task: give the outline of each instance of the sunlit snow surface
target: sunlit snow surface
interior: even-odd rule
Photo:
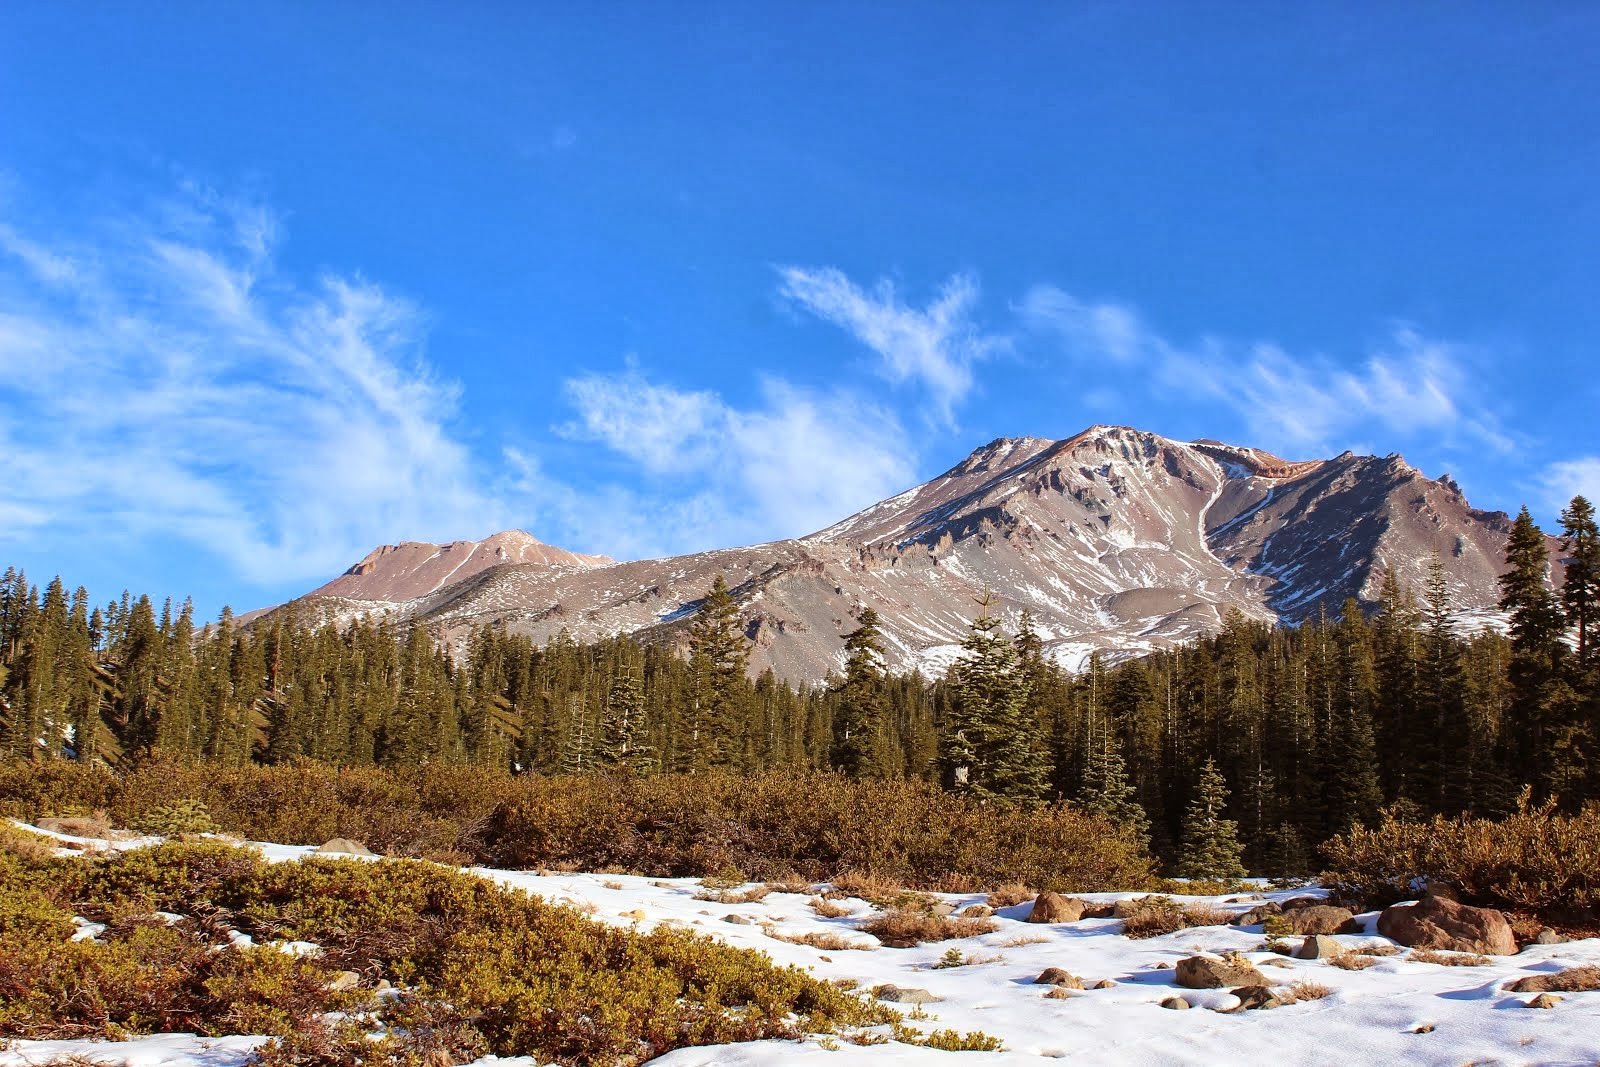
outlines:
[[[995,933],[908,949],[822,950],[778,941],[767,933],[848,932],[872,910],[865,901],[845,900],[851,915],[821,919],[808,905],[809,894],[773,893],[757,904],[725,905],[694,899],[703,890],[696,880],[473,869],[473,873],[584,910],[600,921],[649,929],[659,924],[682,925],[734,945],[762,949],[780,964],[796,964],[825,979],[854,978],[864,990],[883,983],[925,989],[942,998],[911,1023],[922,1029],[982,1030],[1003,1040],[1004,1052],[945,1053],[896,1044],[861,1047],[818,1039],[685,1049],[651,1061],[660,1067],[784,1067],[791,1064],[942,1064],[983,1067],[1052,1061],[1144,1067],[1161,1064],[1285,1064],[1588,1065],[1600,1062],[1600,992],[1568,994],[1550,1011],[1524,1008],[1529,996],[1506,993],[1500,987],[1514,978],[1600,962],[1600,939],[1531,948],[1483,967],[1449,967],[1409,962],[1403,954],[1379,959],[1371,968],[1356,972],[1256,951],[1263,939],[1259,928],[1205,927],[1136,942],[1121,936],[1119,920],[1103,919],[1051,926],[1025,923],[1028,904],[1003,910]],[[14,1042],[0,1054],[0,1065],[39,1063],[72,1054],[107,1064],[231,1067],[243,1063],[261,1038],[165,1035],[113,1043],[82,1041]],[[1178,990],[1169,967],[1190,954],[1234,950],[1246,953],[1275,984],[1308,979],[1334,990],[1324,999],[1236,1015],[1203,1009],[1231,1005],[1227,992]],[[1118,984],[1055,1001],[1032,979],[1048,966],[1062,967],[1091,984],[1107,977]],[[304,846],[257,845],[270,860],[293,861],[312,851]],[[1377,943],[1374,912],[1361,917],[1366,933],[1337,938],[1349,946]],[[945,970],[932,967],[951,947],[983,962]],[[1254,903],[1229,897],[1198,897],[1230,911],[1245,911]],[[1158,1003],[1179,992],[1196,1007],[1188,1012],[1163,1009]],[[958,908],[983,901],[980,895],[945,895]],[[1131,894],[1085,894],[1085,899],[1112,900]],[[532,1064],[534,1060],[487,1060],[479,1063]],[[875,939],[857,932],[855,941],[871,947]],[[747,926],[724,921],[733,914],[750,921]],[[1278,900],[1306,893],[1266,892]]]

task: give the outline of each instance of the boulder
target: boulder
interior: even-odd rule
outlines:
[[[1503,987],[1512,992],[1526,993],[1561,992],[1576,992],[1600,990],[1600,966],[1584,966],[1553,973],[1533,975],[1508,984]]]
[[[334,838],[324,843],[315,850],[317,854],[332,855],[344,855],[370,857],[376,855],[364,845],[351,839],[341,838]]]
[[[1322,898],[1309,896],[1291,898],[1281,904],[1284,911],[1292,911],[1322,905],[1326,902]]]
[[[1238,956],[1223,957],[1195,956],[1178,961],[1175,971],[1175,981],[1180,986],[1193,989],[1222,988],[1268,984],[1266,977],[1246,960]]]
[[[961,917],[972,918],[986,918],[994,915],[994,909],[986,904],[977,903],[970,905],[960,911]]]
[[[1318,934],[1306,938],[1295,955],[1298,959],[1331,959],[1344,954],[1346,949],[1331,937]]]
[[[925,989],[899,987],[892,984],[885,984],[875,988],[873,992],[877,999],[882,1001],[915,1005],[938,1002],[943,999]]]
[[[1119,919],[1126,919],[1137,913],[1146,906],[1142,897],[1120,899],[1112,905],[1112,917]]]
[[[1233,921],[1233,925],[1242,926],[1252,926],[1264,923],[1269,918],[1280,914],[1284,911],[1281,905],[1273,901],[1268,901],[1248,910],[1236,917]]]
[[[1540,993],[1529,1001],[1525,1006],[1529,1008],[1549,1009],[1554,1007],[1557,1003],[1561,1002],[1564,998],[1548,993]]]
[[[752,920],[735,913],[731,913],[723,917],[723,922],[738,925],[752,925]]]
[[[1230,991],[1241,1000],[1239,1010],[1264,1010],[1281,1006],[1282,1002],[1276,997],[1272,989],[1266,985],[1253,985],[1234,989]]]
[[[1037,897],[1026,919],[1029,923],[1062,923],[1078,921],[1083,915],[1085,905],[1082,901],[1051,892],[1043,892]]]
[[[1161,1007],[1174,1010],[1188,1010],[1191,1006],[1188,1001],[1181,997],[1173,996],[1165,999],[1160,1002]]]
[[[1034,980],[1034,984],[1046,984],[1080,990],[1085,989],[1081,979],[1061,968],[1055,967],[1048,967]]]
[[[1532,943],[1539,945],[1557,945],[1567,943],[1569,939],[1550,928],[1544,928],[1539,931]]]
[[[1094,983],[1090,988],[1098,990],[1103,989],[1115,988],[1117,984],[1113,979],[1105,978]]]
[[[1318,904],[1285,911],[1284,915],[1294,933],[1304,936],[1325,935],[1359,932],[1360,926],[1349,909],[1326,905]]]
[[[1430,895],[1415,903],[1394,905],[1384,910],[1378,921],[1378,933],[1408,947],[1493,955],[1512,955],[1518,950],[1511,926],[1501,911],[1461,904],[1439,895]]]

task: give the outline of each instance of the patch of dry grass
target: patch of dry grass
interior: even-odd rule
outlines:
[[[960,939],[991,932],[999,928],[993,919],[943,916],[919,910],[894,909],[877,915],[860,925],[859,929],[874,935],[886,946],[900,948],[912,947],[921,943]]]
[[[901,884],[861,871],[846,871],[833,879],[830,884],[830,892],[823,895],[831,897],[835,894],[856,897],[870,901],[892,898],[905,892],[904,888]]]
[[[1165,898],[1146,898],[1150,901],[1139,907],[1124,920],[1123,933],[1131,939],[1142,939],[1154,937],[1193,927],[1228,925],[1232,915],[1230,911],[1206,904],[1193,904],[1181,907]]]
[[[996,888],[987,895],[987,902],[989,906],[997,910],[1007,907],[1011,907],[1032,900],[1037,896],[1036,892],[1021,882],[1010,882]]]
[[[1047,936],[1039,935],[1023,934],[1008,939],[1000,943],[1005,947],[1021,947],[1026,945],[1046,943],[1054,939]]]
[[[809,946],[826,951],[844,951],[848,950],[867,951],[873,950],[875,946],[865,942],[855,940],[848,935],[834,931],[808,931],[804,933],[789,933],[781,931],[772,926],[762,926],[763,932],[769,937],[786,943]]]
[[[1413,949],[1407,958],[1411,961],[1446,966],[1484,966],[1492,962],[1489,958],[1478,954],[1458,952],[1447,952],[1425,949]]]
[[[1391,944],[1380,944],[1367,945],[1351,950],[1357,955],[1373,957],[1387,957],[1396,955],[1401,951],[1399,947]]]
[[[1371,957],[1354,953],[1345,953],[1340,955],[1329,958],[1326,962],[1331,966],[1346,970],[1354,971],[1363,970],[1374,965],[1377,961]]]
[[[837,918],[851,914],[853,909],[833,902],[820,897],[814,897],[808,902],[810,907],[818,916],[826,918]]]
[[[731,905],[753,903],[763,900],[772,892],[771,886],[759,885],[746,890],[730,889],[707,889],[695,894],[693,899]]]
[[[1275,990],[1275,995],[1285,1003],[1292,1003],[1322,999],[1332,993],[1332,988],[1324,984],[1304,979],[1301,979]]]

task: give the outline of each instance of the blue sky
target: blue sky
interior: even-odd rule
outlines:
[[[994,436],[1064,437],[1098,421],[1254,445],[1294,458],[1397,450],[1431,476],[1450,471],[1480,508],[1531,506],[1548,527],[1573,491],[1600,494],[1595,343],[1600,334],[1600,9],[1569,3],[1288,5],[1214,4],[173,4],[0,6],[0,559],[110,597],[124,588],[194,596],[202,614],[275,602],[322,582],[383,541],[475,538],[511,526],[572,549],[629,558],[800,535],[935,474]]]

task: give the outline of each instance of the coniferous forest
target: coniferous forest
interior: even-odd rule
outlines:
[[[1397,818],[1511,812],[1525,789],[1570,811],[1600,797],[1600,648],[1600,545],[1593,509],[1581,496],[1563,514],[1564,582],[1550,587],[1546,539],[1524,509],[1509,541],[1502,585],[1506,632],[1459,627],[1441,563],[1421,590],[1386,579],[1378,602],[1290,629],[1230,616],[1216,635],[1170,651],[1068,674],[1049,661],[1026,613],[1009,630],[980,603],[961,657],[944,677],[885,673],[871,608],[841,640],[845,672],[820,686],[796,687],[767,673],[752,679],[735,603],[719,578],[688,632],[687,653],[622,637],[581,645],[563,634],[543,646],[494,625],[475,630],[461,648],[446,649],[421,625],[370,618],[340,624],[279,611],[242,627],[229,615],[198,626],[189,606],[127,595],[103,605],[53,579],[40,588],[12,569],[0,581],[0,753],[7,760],[75,760],[124,767],[159,758],[236,765],[311,760],[338,767],[458,764],[533,775],[615,769],[638,773],[829,771],[852,777],[927,779],[994,804],[1063,800],[1127,826],[1180,873],[1201,849],[1207,873],[1300,873],[1313,869],[1317,844],[1386,812]]]

